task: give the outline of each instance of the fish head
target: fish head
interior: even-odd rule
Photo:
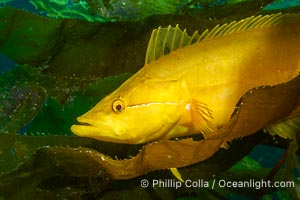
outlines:
[[[181,109],[183,104],[183,100],[178,89],[178,83],[175,81],[163,81],[159,82],[151,80],[143,81],[141,82],[136,80],[128,83],[127,81],[111,94],[105,97],[90,110],[88,112],[77,118],[79,125],[73,125],[71,129],[73,133],[79,136],[89,137],[104,141],[119,143],[135,144],[162,139],[173,128],[180,117]]]

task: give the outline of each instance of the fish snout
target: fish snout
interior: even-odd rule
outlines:
[[[87,119],[84,117],[77,117],[77,121],[80,125],[87,126],[93,126],[93,122],[92,124],[91,120]]]
[[[89,137],[104,141],[122,143],[122,138],[127,135],[127,136],[131,136],[127,134],[124,135],[123,131],[118,129],[118,124],[115,124],[114,121],[106,119],[90,118],[88,118],[81,116],[77,118],[78,124],[72,125],[71,127],[71,131],[76,135],[84,137]]]

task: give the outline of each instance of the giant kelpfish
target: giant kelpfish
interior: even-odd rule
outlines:
[[[77,118],[79,124],[71,127],[72,132],[79,136],[89,137],[104,141],[135,144],[197,134],[209,135],[215,133],[229,122],[241,97],[254,88],[261,86],[271,86],[287,82],[297,77],[300,71],[300,14],[279,14],[255,16],[215,27],[200,34],[196,31],[191,37],[177,26],[164,28],[159,27],[153,31],[147,48],[144,67],[126,81],[112,93],[105,97],[88,112]],[[300,131],[300,116],[298,115],[293,118],[264,126],[256,129],[267,128],[276,133],[284,127],[290,127],[295,131]],[[256,119],[260,121],[260,115]]]

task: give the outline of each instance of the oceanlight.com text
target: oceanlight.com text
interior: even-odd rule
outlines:
[[[145,188],[148,187],[156,187],[169,188],[173,188],[177,189],[181,187],[194,188],[207,188],[214,189],[215,187],[226,188],[254,188],[258,190],[258,189],[263,188],[290,188],[295,187],[294,181],[278,181],[262,180],[264,179],[259,180],[251,179],[244,181],[223,180],[223,179],[218,180],[216,179],[212,179],[211,181],[207,181],[202,179],[194,180],[190,180],[188,179],[183,182],[181,182],[175,179],[156,179],[150,180],[145,179],[141,180],[141,187]]]

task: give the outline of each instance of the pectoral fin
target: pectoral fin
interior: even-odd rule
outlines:
[[[207,134],[216,131],[217,129],[216,125],[212,123],[213,118],[212,114],[212,110],[209,109],[206,104],[205,104],[193,99],[190,104],[191,106],[191,110],[192,120],[194,125],[194,129],[204,134]]]

